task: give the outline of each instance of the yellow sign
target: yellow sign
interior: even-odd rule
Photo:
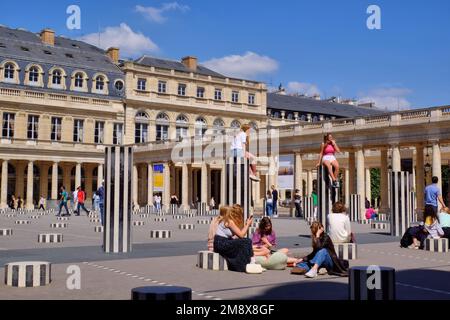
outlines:
[[[163,191],[164,181],[163,174],[161,173],[154,173],[153,180],[153,189],[156,191]]]

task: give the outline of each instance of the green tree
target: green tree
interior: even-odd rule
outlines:
[[[377,199],[380,195],[380,169],[378,168],[372,168],[370,169],[371,183],[371,200]]]

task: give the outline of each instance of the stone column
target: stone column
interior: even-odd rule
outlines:
[[[367,199],[371,202],[371,181],[370,168],[366,168],[365,171],[365,191]]]
[[[77,188],[79,187],[77,186],[81,186],[81,163],[77,163],[76,165],[75,180],[75,191],[76,189]]]
[[[164,163],[164,184],[163,203],[164,206],[168,207],[170,203],[170,192],[171,188],[170,173],[170,167],[168,163]]]
[[[349,169],[345,169],[345,180],[344,184],[345,194],[345,203],[347,207],[350,205],[350,194],[349,189],[350,191],[349,184]]]
[[[34,209],[33,196],[33,182],[34,178],[33,169],[33,161],[29,161],[28,163],[27,174],[27,189],[26,208],[29,209]]]
[[[439,142],[435,141],[432,146],[432,176],[436,176],[439,180],[438,185],[442,193],[442,182],[441,161],[441,154]]]
[[[392,145],[392,171],[401,171],[401,159],[400,150],[398,145],[394,145],[393,147]]]
[[[183,210],[187,210],[190,208],[189,199],[189,174],[190,166],[187,164],[183,163],[182,166],[182,197],[181,201]]]
[[[380,152],[380,192],[381,204],[379,212],[381,213],[385,213],[389,212],[389,204],[388,181],[388,153],[387,149],[382,149]]]
[[[310,197],[313,191],[313,175],[312,170],[308,170],[307,173],[307,195]]]
[[[226,186],[227,188],[226,179],[226,161],[224,160],[222,165],[221,174],[221,193],[220,206],[222,206],[226,205],[225,198],[226,200],[226,191],[227,193]],[[259,194],[257,194],[257,197],[259,197]]]
[[[58,162],[54,162],[52,165],[52,174],[51,193],[51,199],[53,200],[57,200],[58,198]]]
[[[210,186],[208,184],[208,167],[206,163],[204,161],[201,166],[201,202],[204,203],[208,204],[208,188],[210,188]]]
[[[93,190],[93,169],[90,164],[89,166],[85,166],[85,185],[86,199],[89,199],[91,203],[92,202]],[[93,207],[93,202],[92,205]]]
[[[48,174],[49,168],[48,164],[44,164],[41,164],[39,169],[40,171],[40,178],[39,176],[40,182],[39,181],[40,188],[40,192],[39,197],[42,196],[47,199],[48,195]]]
[[[141,177],[140,181],[138,202],[143,204],[147,203],[148,194],[146,193],[148,192],[147,185],[147,178],[146,180],[147,173],[147,169],[145,165],[143,164],[141,164],[138,169],[139,171],[139,176]]]
[[[0,208],[7,208],[7,197],[8,193],[7,189],[8,185],[8,160],[3,160],[2,165],[1,184],[1,191],[0,204]]]
[[[154,164],[150,163],[146,166],[148,167],[147,172],[147,186],[148,190],[147,195],[147,205],[151,206],[152,204],[153,206],[153,165]]]
[[[425,187],[424,183],[425,179],[424,170],[424,147],[419,145],[420,146],[416,146],[416,168],[415,172],[416,176],[415,183],[416,198],[417,204],[417,211],[419,212],[423,211],[424,207],[424,187]]]
[[[70,193],[73,191],[71,185],[71,167],[67,164],[66,164],[63,169],[63,184],[65,187],[67,192],[72,196]]]
[[[16,189],[15,187],[16,199],[20,196],[23,200],[24,194],[24,164],[20,162],[17,162],[16,165]]]
[[[138,186],[138,170],[136,164],[134,164],[133,167],[133,184],[132,199],[135,209],[138,208],[138,191],[139,193]]]
[[[356,169],[355,152],[350,152],[348,153],[349,173],[349,193],[352,194],[356,194],[356,188],[355,190],[356,182]]]
[[[302,188],[302,180],[303,168],[302,157],[300,153],[296,153],[295,155],[294,164],[294,192],[296,188],[297,189],[301,190]]]
[[[357,194],[361,195],[360,210],[360,214],[361,214],[365,212],[365,178],[365,171],[364,164],[365,162],[364,157],[364,153],[362,148],[358,148],[355,153],[356,167],[356,188]],[[362,218],[361,216],[360,219]]]
[[[103,164],[99,164],[98,166],[97,183],[97,187],[98,189],[101,185],[104,179],[104,168]]]
[[[261,184],[261,180],[258,182],[251,182],[253,183],[253,187],[255,194],[254,198],[255,208],[258,204],[259,207],[261,200],[260,202]],[[257,177],[261,179],[261,176],[259,170],[257,173]]]

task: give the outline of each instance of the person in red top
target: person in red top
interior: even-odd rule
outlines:
[[[339,173],[339,164],[335,156],[335,152],[341,152],[335,141],[330,133],[329,133],[324,136],[324,141],[321,146],[321,149],[317,166],[318,168],[322,163],[328,170],[328,172],[332,180],[333,187],[339,188],[339,183],[337,180],[337,176]]]
[[[78,193],[77,194],[78,201],[77,212],[78,212],[77,216],[81,215],[80,214],[80,210],[81,208],[88,214],[90,213],[89,210],[87,210],[84,204],[85,203],[86,195],[86,194],[82,189],[80,185],[77,189]]]

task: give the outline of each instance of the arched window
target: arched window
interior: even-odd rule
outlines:
[[[205,134],[207,130],[207,124],[206,120],[202,117],[198,117],[195,122],[195,136],[198,137],[203,137]]]
[[[4,78],[10,80],[14,80],[15,76],[15,65],[12,63],[8,63],[5,65],[4,72]]]
[[[256,123],[252,121],[252,122],[249,123],[250,126],[255,130],[259,129],[258,128],[257,124]]]
[[[99,91],[104,91],[105,79],[103,76],[97,76],[95,80],[96,82],[96,90]]]
[[[169,120],[169,116],[165,113],[159,113],[156,118],[156,140],[159,141],[163,141],[168,140]]]
[[[178,116],[176,120],[176,139],[179,140],[187,136],[188,134],[188,120],[186,116],[182,114]]]
[[[29,82],[36,83],[39,81],[39,70],[36,66],[32,66],[29,70]]]
[[[52,72],[52,84],[58,86],[62,85],[62,74],[61,70],[57,69]]]
[[[213,123],[213,127],[218,128],[224,128],[225,126],[224,121],[222,119],[218,118],[219,119],[215,119]]]
[[[115,83],[115,89],[118,91],[122,91],[124,87],[124,82],[121,80],[117,80]]]
[[[135,143],[144,143],[148,141],[148,116],[145,112],[141,111],[136,114],[135,121]]]
[[[75,88],[83,88],[84,86],[84,76],[81,72],[75,74],[75,80],[74,84]]]
[[[239,121],[235,120],[231,123],[230,127],[234,129],[240,129],[241,125]]]

